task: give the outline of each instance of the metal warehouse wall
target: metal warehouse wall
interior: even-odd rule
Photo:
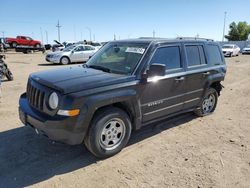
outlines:
[[[239,46],[241,50],[248,45],[250,45],[250,41],[249,40],[247,41],[231,41],[217,42],[222,46],[225,44],[235,44]]]

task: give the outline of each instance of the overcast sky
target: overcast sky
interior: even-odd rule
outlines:
[[[229,24],[233,21],[246,21],[250,24],[250,0],[177,0],[173,1],[167,0],[76,0],[72,1],[46,0],[41,1],[35,0],[27,0],[23,1],[17,0],[0,0],[0,36],[4,30],[4,36],[14,37],[17,35],[27,35],[39,40],[43,38],[43,42],[46,43],[46,32],[47,30],[49,43],[58,38],[56,25],[59,18],[61,29],[61,41],[75,41],[89,39],[91,30],[91,38],[100,41],[112,40],[115,34],[117,39],[134,38],[144,36],[153,36],[153,30],[156,37],[162,37],[171,38],[179,36],[188,36],[192,37],[197,36],[218,40],[222,39],[224,16],[224,12],[227,11],[226,29],[227,34]]]

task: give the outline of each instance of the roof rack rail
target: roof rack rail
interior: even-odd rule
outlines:
[[[193,40],[206,41],[215,41],[212,39],[203,38],[195,37],[178,37],[175,39],[184,40]]]

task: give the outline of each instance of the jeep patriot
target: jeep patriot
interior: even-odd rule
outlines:
[[[36,132],[44,135],[53,140],[73,145],[84,143],[90,152],[100,158],[107,158],[119,152],[128,142],[132,131],[157,121],[162,120],[183,113],[192,111],[199,116],[204,116],[210,114],[215,110],[222,87],[221,83],[224,79],[226,72],[225,61],[221,49],[217,43],[207,39],[189,38],[166,39],[148,38],[113,41],[108,43],[104,46],[85,63],[81,65],[65,66],[61,68],[31,74],[28,80],[26,92],[20,96],[19,105],[19,116],[24,125],[28,125],[34,128]]]

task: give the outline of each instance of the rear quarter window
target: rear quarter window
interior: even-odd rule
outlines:
[[[208,46],[207,44],[207,52],[209,63],[212,65],[218,65],[223,64],[223,60],[220,50],[219,46],[215,45],[213,45],[209,44]]]

